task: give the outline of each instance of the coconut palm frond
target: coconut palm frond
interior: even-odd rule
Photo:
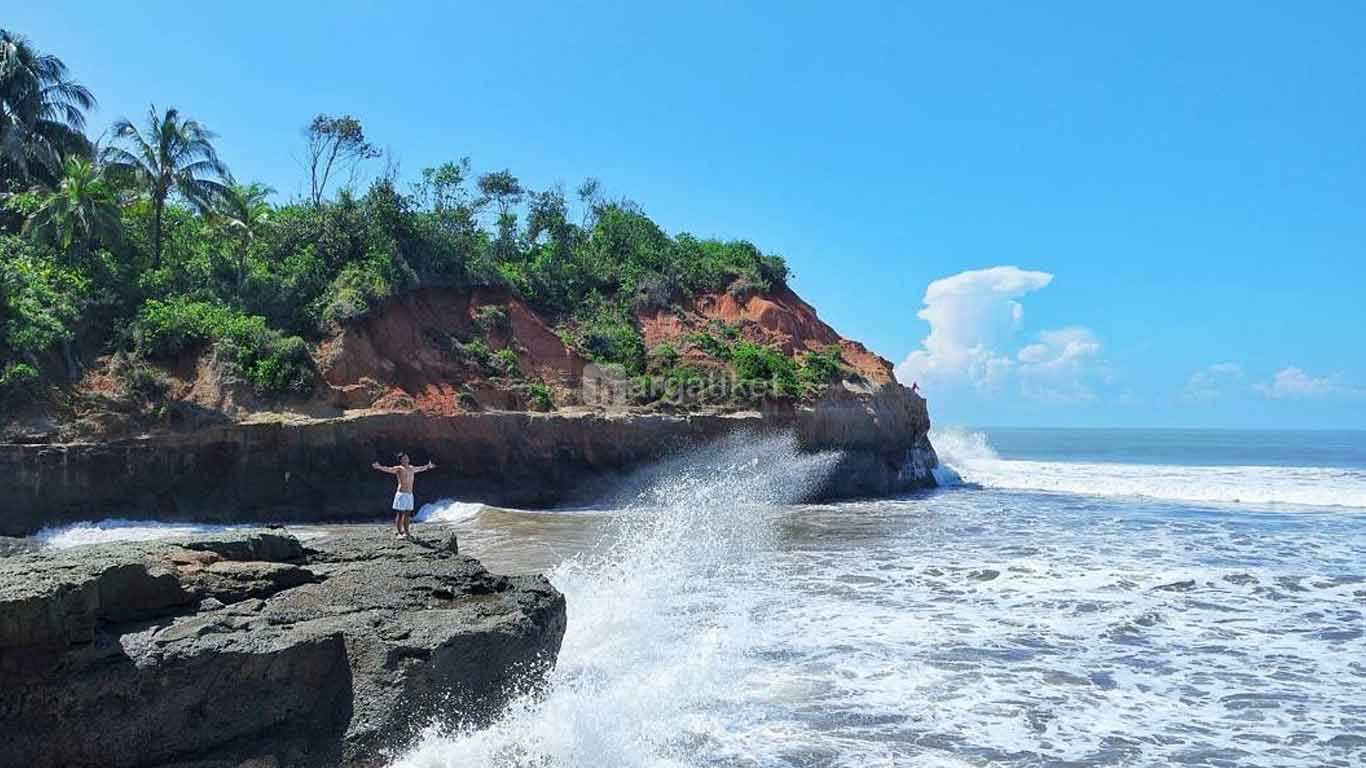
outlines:
[[[26,236],[55,245],[64,251],[76,251],[80,256],[97,244],[111,245],[121,240],[121,224],[117,200],[102,168],[81,157],[67,158],[59,185],[42,193],[38,207],[27,218],[21,231]]]
[[[195,120],[183,118],[175,107],[159,112],[155,105],[150,105],[142,131],[127,119],[117,120],[112,129],[112,143],[102,156],[121,177],[135,180],[153,204],[152,235],[155,267],[161,262],[161,217],[167,199],[173,192],[203,213],[211,213],[228,193],[232,177],[218,157],[212,142],[214,135]]]
[[[22,187],[34,184],[56,185],[62,173],[63,160],[74,155],[89,155],[90,145],[84,137],[85,113],[96,105],[95,98],[87,88],[70,79],[65,65],[59,58],[37,52],[25,37],[0,28],[0,182]]]

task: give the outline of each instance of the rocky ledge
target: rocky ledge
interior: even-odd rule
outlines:
[[[0,766],[367,766],[381,764],[429,724],[477,724],[495,716],[509,692],[534,687],[556,658],[566,623],[565,598],[542,576],[509,577],[490,574],[477,560],[457,554],[454,542],[395,541],[379,526],[356,527],[303,543],[280,532],[239,533],[148,543],[126,543],[24,552],[0,560]]]
[[[814,494],[816,498],[883,496],[935,484],[930,470],[938,463],[928,439],[929,420],[924,399],[896,383],[874,387],[838,386],[812,406],[784,406],[737,413],[490,412],[436,416],[419,413],[367,413],[335,418],[231,424],[178,433],[86,443],[0,444],[0,536],[25,536],[47,526],[109,517],[210,522],[303,522],[372,520],[387,515],[393,480],[370,469],[372,461],[392,462],[395,451],[408,450],[417,463],[435,458],[440,470],[423,475],[418,488],[425,500],[449,498],[520,507],[548,507],[564,503],[591,503],[630,471],[675,451],[737,433],[782,433],[794,435],[803,451],[840,451],[842,464]]]

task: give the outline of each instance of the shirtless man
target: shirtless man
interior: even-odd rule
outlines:
[[[386,467],[377,462],[371,463],[374,469],[397,476],[398,486],[391,508],[396,512],[395,520],[397,537],[406,537],[410,535],[409,525],[414,507],[413,485],[415,475],[435,468],[435,464],[430,461],[425,465],[416,468],[411,465],[409,456],[405,452],[398,455],[399,462],[398,466]]]

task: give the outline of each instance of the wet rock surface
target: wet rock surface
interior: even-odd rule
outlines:
[[[247,761],[290,766],[377,765],[429,723],[479,723],[493,717],[509,693],[535,684],[557,655],[565,627],[565,599],[541,576],[506,577],[490,573],[476,560],[453,553],[446,540],[395,540],[381,527],[358,527],[304,543],[279,532],[235,533],[181,540],[111,544],[21,553],[0,561],[0,766],[235,766]]]

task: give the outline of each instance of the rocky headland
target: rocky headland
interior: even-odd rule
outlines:
[[[618,498],[658,460],[691,460],[690,449],[727,438],[757,449],[745,467],[790,461],[794,452],[822,453],[820,474],[784,483],[786,496],[813,499],[887,495],[934,483],[927,403],[896,380],[891,363],[831,328],[794,291],[788,262],[746,240],[667,232],[634,202],[588,177],[568,196],[560,184],[533,190],[507,168],[478,170],[464,157],[401,175],[396,162],[373,174],[381,144],[349,113],[294,115],[305,120],[307,193],[286,198],[261,181],[234,176],[212,130],[166,102],[96,138],[84,132],[95,98],[60,61],[11,29],[0,29],[0,494],[0,766],[250,766],[377,766],[426,725],[479,725],[554,663],[567,620],[564,598],[542,577],[497,577],[446,542],[393,541],[377,526],[335,526],[306,542],[272,531],[51,549],[41,529],[110,518],[215,523],[356,522],[388,517],[393,478],[372,470],[401,451],[437,467],[417,484],[420,501],[448,499],[535,508]]]
[[[382,764],[426,725],[479,725],[494,716],[509,695],[532,689],[555,661],[566,625],[565,599],[543,576],[499,576],[457,552],[454,539],[402,541],[377,527],[359,526],[303,542],[277,531],[247,532],[151,543],[123,543],[18,553],[0,560],[0,766],[97,766],[115,768],[150,766],[369,766]]]

